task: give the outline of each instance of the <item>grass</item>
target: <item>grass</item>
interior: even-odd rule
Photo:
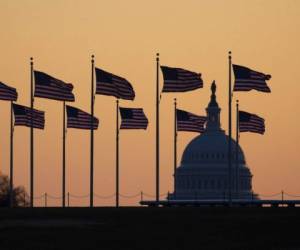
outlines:
[[[213,208],[179,207],[154,208],[126,207],[117,209],[113,208],[40,208],[0,209],[0,249],[23,249],[37,250],[68,249],[72,250],[117,249],[127,250],[144,249],[154,250],[159,249],[185,249],[189,250],[198,249],[300,249],[300,239],[298,231],[300,224],[300,208],[225,208],[219,207]]]

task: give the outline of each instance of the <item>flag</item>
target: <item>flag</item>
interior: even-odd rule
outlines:
[[[266,81],[270,79],[272,75],[269,75],[255,71],[243,66],[237,65],[233,65],[233,69],[235,77],[234,90],[235,91],[249,91],[253,89],[263,92],[271,92],[270,88],[267,85]]]
[[[34,71],[35,83],[35,89],[34,96],[37,97],[45,98],[62,101],[75,101],[75,98],[73,92],[72,94],[73,86],[73,85],[69,83],[66,83],[47,74],[43,72],[38,71]]]
[[[200,133],[204,132],[204,125],[206,122],[207,118],[204,116],[200,116],[178,109],[176,109],[177,123],[177,131],[183,131],[196,132]]]
[[[96,94],[106,95],[128,100],[134,100],[135,96],[135,93],[133,88],[129,82],[124,78],[115,75],[98,68],[95,68],[96,74]]]
[[[1,100],[16,101],[18,96],[16,89],[6,85],[7,84],[5,84],[1,82],[0,83],[0,98]]]
[[[120,128],[123,129],[146,129],[148,125],[148,120],[144,113],[142,108],[125,108],[119,107],[121,116],[122,119]]]
[[[203,82],[201,78],[201,74],[199,73],[192,72],[184,69],[178,68],[173,68],[165,66],[161,66],[161,68],[163,75],[164,81],[163,92],[184,92],[193,90],[204,87],[203,86]]]
[[[265,120],[257,115],[242,111],[239,111],[239,131],[242,132],[252,132],[262,134],[264,134],[265,130],[265,126],[264,122]]]
[[[90,114],[83,111],[77,108],[70,106],[67,105],[66,107],[67,113],[67,128],[87,129],[90,129],[91,127],[91,120],[92,116]],[[93,129],[97,129],[98,128],[99,120],[95,117],[93,117]]]
[[[40,111],[35,109],[31,110],[31,108],[24,106],[16,104],[13,104],[13,110],[15,119],[14,124],[16,126],[24,126],[31,127],[31,120],[33,124],[32,128],[44,129],[45,121],[45,115],[44,117],[45,112],[44,111]]]

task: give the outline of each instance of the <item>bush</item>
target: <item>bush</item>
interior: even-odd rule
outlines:
[[[8,177],[0,173],[0,207],[9,207],[10,205],[10,181]],[[13,187],[12,196],[12,201],[13,207],[24,207],[29,206],[29,197],[24,187],[20,186],[16,187]]]

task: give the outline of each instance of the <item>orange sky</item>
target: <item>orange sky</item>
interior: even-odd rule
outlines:
[[[227,52],[233,50],[233,63],[244,65],[272,75],[269,85],[273,93],[267,94],[252,91],[248,93],[234,93],[234,101],[239,97],[241,109],[260,115],[266,119],[266,132],[264,136],[247,133],[241,134],[241,145],[245,152],[248,164],[253,174],[254,191],[261,194],[272,194],[284,190],[289,193],[300,194],[299,180],[300,176],[299,154],[300,142],[299,94],[300,42],[300,2],[296,0],[259,0],[249,1],[227,0],[202,1],[194,0],[179,1],[173,0],[130,0],[126,1],[116,0],[53,0],[49,1],[29,0],[0,0],[1,55],[0,66],[0,81],[17,88],[19,95],[18,103],[29,105],[29,88],[30,84],[29,57],[34,56],[35,69],[44,71],[67,82],[73,82],[76,99],[74,105],[86,111],[90,111],[90,54],[95,54],[96,66],[127,78],[136,90],[135,102],[121,100],[121,106],[143,107],[150,122],[148,131],[121,131],[120,142],[121,193],[127,195],[135,194],[142,191],[154,195],[155,160],[155,52],[161,52],[161,64],[185,68],[202,73],[205,88],[182,94],[163,94],[161,105],[161,193],[172,191],[173,147],[173,98],[177,97],[179,107],[203,116],[209,99],[211,81],[216,80],[218,102],[222,109],[221,118],[223,128],[227,130],[227,93],[228,75]],[[35,130],[35,194],[39,195],[45,192],[57,196],[61,195],[62,104],[56,101],[35,98],[35,107],[46,112],[46,127],[44,131]],[[96,95],[95,114],[100,120],[100,127],[95,133],[95,193],[106,196],[115,192],[115,98]],[[67,135],[67,190],[76,195],[89,194],[89,131],[69,129]],[[15,127],[15,183],[29,188],[29,128]],[[9,167],[9,102],[0,101],[1,122],[0,127],[1,144],[0,169],[7,174]],[[180,159],[184,148],[196,133],[180,133],[178,140],[178,155]],[[101,200],[96,198],[95,205],[114,205],[114,199]],[[135,205],[139,199],[121,199],[121,205]],[[88,198],[80,200],[71,199],[73,205],[88,205]],[[61,200],[49,200],[48,205],[59,205]],[[43,205],[42,200],[36,200],[36,205]]]

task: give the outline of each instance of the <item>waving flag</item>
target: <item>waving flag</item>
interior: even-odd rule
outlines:
[[[196,132],[200,133],[204,132],[204,125],[206,122],[207,118],[204,116],[200,116],[178,109],[176,109],[177,123],[177,130],[180,131]]]
[[[125,108],[119,107],[121,116],[122,119],[120,128],[123,129],[146,129],[148,125],[148,120],[144,113],[142,108]]]
[[[70,106],[67,105],[66,107],[67,111],[67,126],[68,128],[87,129],[91,129],[91,120],[92,116],[90,114],[83,111],[77,108]],[[93,117],[93,128],[94,130],[98,128],[99,120],[95,117]]]
[[[34,96],[44,98],[62,101],[71,101],[71,102],[75,101],[75,98],[72,92],[73,88],[73,85],[69,83],[66,83],[51,76],[43,72],[38,71],[34,71],[35,83],[35,89]]]
[[[192,72],[184,69],[178,68],[173,68],[165,66],[161,66],[161,68],[163,75],[164,81],[163,92],[184,92],[193,90],[204,87],[203,86],[203,82],[201,78],[201,74],[199,73]]]
[[[257,115],[242,111],[239,111],[239,131],[242,132],[252,132],[262,134],[264,134],[265,130],[265,126],[264,122],[265,120]]]
[[[269,75],[255,71],[243,66],[237,65],[233,65],[233,69],[235,77],[234,90],[235,91],[249,91],[253,89],[258,91],[265,92],[271,92],[270,88],[267,85],[266,81],[270,79],[272,75]]]
[[[18,96],[16,89],[6,85],[7,84],[5,84],[1,82],[0,83],[0,98],[1,100],[16,101]]]
[[[45,121],[45,115],[44,117],[45,112],[44,111],[40,111],[35,109],[31,110],[31,108],[24,106],[16,104],[13,104],[13,109],[15,120],[14,125],[17,126],[24,126],[31,127],[31,122],[33,123],[32,126],[33,128],[44,129]]]
[[[95,68],[96,74],[96,94],[106,95],[128,100],[134,100],[135,96],[135,93],[133,88],[129,82],[124,78],[115,75],[98,68]]]

